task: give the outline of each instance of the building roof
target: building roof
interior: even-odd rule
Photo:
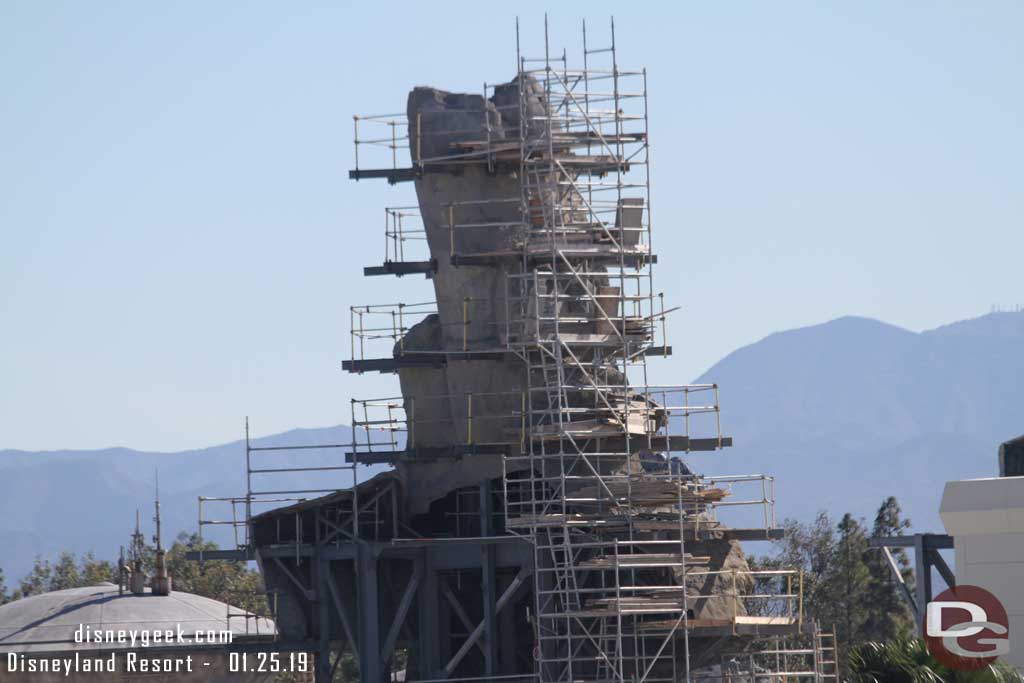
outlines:
[[[76,642],[75,631],[88,629],[106,631],[135,631],[137,638],[134,648],[140,647],[138,638],[152,639],[152,634],[158,631],[183,631],[185,642],[153,643],[148,647],[153,650],[172,648],[197,649],[211,646],[193,642],[193,633],[231,631],[233,640],[270,638],[274,632],[273,622],[222,602],[188,593],[174,592],[166,596],[146,595],[120,594],[117,586],[109,582],[93,586],[50,592],[14,601],[0,607],[0,652],[60,652],[73,651],[90,652],[132,649],[132,643]],[[229,608],[234,617],[227,618]]]
[[[299,512],[317,507],[348,500],[353,497],[353,488],[346,488],[315,498],[303,500],[288,506],[276,508],[262,512],[253,517],[253,521],[258,522],[278,516]],[[394,481],[400,481],[398,474],[393,470],[387,470],[357,484],[359,497],[371,497]]]
[[[1024,444],[1024,434],[1019,436],[1008,440],[1002,443],[1001,446],[1013,446],[1020,445]]]
[[[947,482],[940,507],[940,516],[947,533],[955,537],[976,534],[985,535],[1008,534],[1019,534],[1024,527],[1024,477],[993,477]]]

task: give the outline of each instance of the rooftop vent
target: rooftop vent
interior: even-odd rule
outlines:
[[[1001,477],[1011,477],[1024,476],[1024,435],[1001,444],[999,448],[999,465]]]

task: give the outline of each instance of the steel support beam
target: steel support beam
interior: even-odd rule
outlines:
[[[918,609],[917,613],[919,617],[924,613],[927,603],[931,601],[932,596],[931,575],[931,567],[926,554],[923,537],[917,534],[914,538],[915,562],[915,600]],[[920,622],[917,626],[920,633],[923,626]],[[917,621],[921,621],[920,617]]]
[[[390,660],[401,629],[404,623],[417,592],[423,575],[423,563],[421,559],[414,563],[414,570],[398,605],[390,627],[381,650],[381,658],[385,661]]]
[[[458,666],[470,649],[474,646],[484,633],[485,625],[482,621],[473,631],[457,652],[453,656],[443,669],[445,677],[449,676]],[[495,605],[495,613],[500,612],[518,591],[527,577],[532,574],[532,568],[524,566],[503,593]]]
[[[954,588],[956,585],[955,575],[937,549],[931,549],[927,551],[932,564],[938,571],[949,588]]]
[[[315,683],[331,683],[332,677],[330,638],[329,604],[327,598],[326,578],[329,572],[329,561],[322,558],[318,558],[313,568],[316,594],[316,609],[318,625],[318,648],[314,659],[315,667]]]
[[[903,577],[902,572],[891,552],[889,547],[883,546],[882,550],[892,573],[895,579],[900,586],[902,593],[906,599],[916,621],[920,618],[917,605],[915,598]]]
[[[359,602],[359,623],[360,675],[361,683],[385,683],[384,666],[380,654],[380,614],[377,558],[369,547],[361,545],[357,549],[358,563],[357,577],[359,588],[358,592]]]
[[[870,546],[874,548],[879,548],[884,546],[905,548],[914,547],[918,542],[918,538],[925,549],[954,549],[954,542],[951,536],[943,534],[938,534],[926,533],[922,534],[874,538],[869,539]]]
[[[352,451],[345,452],[346,463],[371,464],[393,464],[399,462],[421,462],[448,458],[455,459],[470,455],[508,455],[510,451],[510,444],[497,443],[493,444],[465,444],[442,447],[424,447],[402,450],[378,450],[358,453],[358,459]],[[677,452],[712,451],[733,446],[733,437],[711,438],[691,438],[684,436],[655,436],[650,439],[652,450]],[[593,440],[594,447],[603,450],[621,450],[626,447],[624,438],[607,437],[600,440]],[[395,361],[384,359],[381,363],[393,365]],[[583,448],[583,453],[587,452],[589,448]]]
[[[933,596],[932,570],[936,569],[948,586],[952,587],[956,585],[954,574],[939,552],[943,549],[952,549],[954,545],[953,538],[947,534],[927,534],[873,538],[869,542],[871,547],[882,550],[893,573],[910,605],[915,617],[915,624],[920,635],[923,627],[923,617],[927,603],[931,601]],[[904,581],[899,567],[891,552],[891,548],[914,549],[914,570],[915,584],[913,594]]]
[[[484,634],[485,675],[494,675],[498,667],[498,640],[495,603],[496,603],[496,568],[495,547],[491,545],[481,546],[482,592]],[[480,502],[479,509],[481,536],[488,537],[494,535],[492,500],[489,480],[485,479],[480,484]]]
[[[336,611],[338,615],[357,664],[359,661],[360,648],[352,626],[352,620],[341,598],[341,594],[332,573],[328,571],[327,578],[327,585]]]
[[[428,274],[436,272],[437,268],[437,263],[435,259],[427,261],[386,261],[380,266],[376,266],[364,267],[364,276],[395,275],[399,277],[409,274]]]
[[[273,557],[274,562],[278,567],[298,589],[305,599],[312,601],[316,599],[316,594],[314,590],[306,588],[295,576],[281,560],[279,557]]]
[[[431,553],[424,552],[422,560],[424,569],[424,574],[418,594],[418,644],[416,661],[419,667],[418,679],[435,679],[440,668],[439,631],[441,627],[439,617],[439,584],[438,575],[431,558]]]
[[[446,599],[448,605],[458,618],[466,630],[467,634],[473,632],[475,625],[470,618],[463,607],[458,598],[445,579],[441,577],[440,584],[441,590]],[[483,655],[486,654],[482,645],[478,641],[477,646]]]
[[[440,602],[438,606],[440,623],[439,638],[439,658],[436,674],[433,678],[438,679],[444,677],[441,667],[443,662],[447,662],[450,658],[452,653],[452,643],[453,637],[451,625],[452,619],[452,611],[450,601],[447,599]],[[441,579],[441,590],[444,590],[443,576]]]

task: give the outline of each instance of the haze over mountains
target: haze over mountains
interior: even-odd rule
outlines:
[[[885,495],[896,495],[918,530],[943,531],[936,512],[946,480],[997,475],[997,443],[1024,432],[1024,313],[995,313],[918,333],[864,318],[846,317],[815,326],[777,333],[728,355],[696,381],[720,384],[723,430],[735,438],[735,448],[688,458],[696,470],[708,473],[766,473],[776,475],[777,516],[807,519],[823,508],[836,517],[847,511],[870,518]],[[245,491],[243,444],[235,443],[179,453],[151,453],[119,448],[96,451],[0,451],[0,561],[10,586],[29,569],[36,554],[52,558],[61,550],[94,551],[101,557],[114,557],[134,525],[133,510],[152,497],[155,470],[158,464],[166,529],[195,531],[197,495],[238,495]],[[345,444],[351,439],[347,426],[318,429],[299,429],[255,441],[259,445]],[[347,473],[312,473],[285,484],[287,488],[323,488],[327,480],[351,483]],[[342,449],[304,453],[305,462],[324,464],[339,456]],[[142,509],[144,533],[152,534],[149,504]],[[216,540],[229,541],[228,528],[221,528]],[[227,507],[208,515],[226,518]]]
[[[139,507],[143,533],[149,538],[153,533],[153,501],[158,467],[165,544],[170,545],[178,531],[197,531],[197,496],[242,496],[246,489],[244,440],[208,448],[174,453],[153,453],[120,448],[86,451],[69,450],[34,452],[7,450],[0,453],[0,562],[9,587],[31,568],[36,554],[52,560],[64,549],[80,554],[92,550],[99,558],[115,559],[120,545],[127,545],[135,523],[135,510]],[[307,490],[352,485],[350,471],[282,475],[274,479],[254,477],[254,490]],[[348,444],[352,433],[346,425],[319,429],[297,429],[252,441],[253,446]],[[315,449],[299,451],[255,453],[254,467],[280,466],[286,462],[308,466],[333,465],[344,449]],[[230,526],[204,527],[204,536],[228,547],[233,541]],[[230,505],[213,503],[204,512],[204,519],[231,520]],[[383,467],[364,468],[361,477],[370,477]],[[319,494],[299,494],[311,498]]]
[[[779,517],[809,518],[820,508],[838,516],[847,510],[870,519],[885,496],[896,495],[916,529],[943,532],[937,509],[947,480],[998,475],[997,444],[1024,432],[1024,313],[995,313],[918,333],[865,318],[845,317],[819,325],[777,333],[732,353],[708,370],[698,381],[720,383],[723,430],[734,436],[736,446],[722,453],[693,458],[701,471],[755,471],[775,474]]]

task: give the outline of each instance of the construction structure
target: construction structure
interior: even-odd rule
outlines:
[[[781,538],[775,519],[773,478],[764,475],[700,476],[679,455],[731,446],[721,427],[717,386],[654,383],[647,362],[673,353],[665,337],[670,308],[654,286],[646,71],[621,68],[612,24],[608,43],[594,48],[584,26],[581,65],[550,47],[546,26],[541,56],[518,55],[515,79],[468,95],[417,86],[409,95],[405,114],[355,117],[355,166],[349,178],[413,184],[418,202],[385,210],[385,261],[365,269],[366,276],[424,274],[433,287],[433,302],[353,305],[349,373],[397,373],[401,395],[352,401],[352,443],[323,445],[338,457],[304,464],[291,457],[306,447],[253,447],[247,438],[248,489],[244,497],[201,499],[200,525],[229,524],[236,530],[237,548],[206,556],[256,560],[277,601],[276,624],[288,648],[316,652],[316,681],[333,680],[343,651],[354,653],[364,683],[380,683],[402,669],[406,681],[472,680],[607,683],[697,681],[818,681],[836,678],[835,640],[802,618],[802,576],[795,570],[751,571],[739,542]],[[296,488],[254,485],[259,476],[310,473],[319,484]],[[390,464],[393,469],[357,484],[358,468],[368,464]],[[216,503],[231,506],[231,519],[207,518],[202,509]],[[329,477],[351,475],[349,489]]]

